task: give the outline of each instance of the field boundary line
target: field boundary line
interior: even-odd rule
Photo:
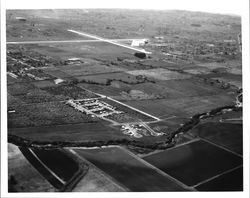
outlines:
[[[81,35],[92,38],[103,41],[104,42],[105,42],[116,45],[122,47],[136,51],[137,51],[147,54],[151,54],[151,52],[148,52],[143,49],[139,49],[134,47],[132,47],[128,45],[123,44],[115,42],[111,40],[103,38],[93,35],[82,32],[77,31],[69,29],[67,30],[70,32],[71,32]]]
[[[242,163],[241,165],[239,165],[233,168],[223,172],[212,177],[202,181],[192,186],[192,187],[196,188],[198,186],[208,182],[221,176],[231,172],[235,170],[241,168],[239,167],[243,167]]]
[[[132,191],[125,186],[119,182],[114,178],[108,174],[106,173],[102,170],[96,166],[91,162],[80,155],[73,149],[69,148],[71,149],[68,149],[71,153],[75,155],[81,159],[85,161],[87,161],[87,163],[88,163],[94,168],[98,170],[100,174],[101,174],[106,178],[111,181],[116,185],[119,187],[123,188],[126,191]],[[80,150],[81,148],[80,149],[78,148],[76,149]],[[82,149],[82,150],[86,150],[84,149],[86,148]],[[92,148],[95,149],[97,148]]]
[[[42,162],[39,158],[32,150],[32,149],[29,148],[29,149],[32,154],[45,168],[57,179],[63,184],[65,185],[66,182],[64,181],[58,176],[47,166]]]
[[[241,158],[243,158],[243,156],[235,152],[230,150],[227,148],[225,148],[225,147],[212,142],[213,141],[208,140],[204,138],[200,137],[200,139],[208,143],[220,148],[228,152],[230,152],[230,153],[235,155]]]
[[[39,129],[44,128],[58,127],[62,126],[60,127],[71,125],[77,125],[90,124],[94,124],[97,122],[93,122],[89,121],[91,122],[83,122],[69,123],[59,124],[49,125],[33,126],[17,127],[9,128],[10,132],[12,130],[16,130],[21,129],[19,130],[26,129],[32,129],[41,128]]]
[[[135,108],[131,106],[121,102],[110,97],[106,96],[106,98],[120,104],[129,108],[133,110],[148,116],[158,121],[162,120],[160,119],[159,118],[149,114],[145,112]]]
[[[197,190],[192,187],[190,187],[178,180],[168,174],[156,167],[151,164],[143,159],[137,156],[133,153],[121,146],[118,147],[121,148],[124,152],[128,153],[128,154],[136,159],[145,165],[151,168],[157,172],[161,175],[166,177],[170,180],[174,182],[176,184],[187,190],[195,191]]]
[[[142,158],[152,155],[157,154],[162,152],[171,150],[185,145],[191,143],[196,142],[200,140],[200,138],[195,138],[188,141],[180,144],[178,144],[172,147],[168,148],[164,150],[160,150],[157,152],[153,153],[149,153],[143,156]]]

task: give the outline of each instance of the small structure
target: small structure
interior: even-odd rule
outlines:
[[[155,36],[154,38],[158,40],[163,40],[165,38],[162,36]]]
[[[148,43],[148,39],[134,39],[136,40],[132,40],[132,42],[131,46],[133,46],[137,47],[142,46]]]
[[[14,108],[8,108],[8,113],[15,113],[16,112]]]
[[[19,21],[24,21],[25,23],[26,19],[27,18],[21,17],[16,17],[15,19]]]
[[[214,47],[216,45],[209,43],[207,43],[206,46],[209,47]]]
[[[59,84],[65,81],[62,79],[58,79],[60,78],[54,80],[55,85],[56,84]]]
[[[78,64],[82,63],[81,59],[80,58],[72,57],[74,58],[70,58],[65,61],[65,63],[70,65],[71,64]]]

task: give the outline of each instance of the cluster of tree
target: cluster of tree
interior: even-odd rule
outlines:
[[[236,111],[240,109],[234,105],[229,105],[227,106],[219,107],[211,110],[210,112],[200,113],[195,115],[188,121],[182,126],[176,130],[176,131],[171,134],[171,140],[174,140],[174,136],[182,132],[183,133],[187,132],[199,123],[201,119],[206,119],[210,117],[214,117],[215,115],[219,115],[223,113],[223,110],[230,109]]]

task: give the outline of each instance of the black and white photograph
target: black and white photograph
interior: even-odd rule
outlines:
[[[157,196],[157,192],[162,192],[161,197],[172,196],[199,197],[206,192],[209,196],[220,197],[222,192],[227,193],[232,197],[249,197],[249,131],[246,112],[249,88],[249,23],[249,7],[249,1],[224,0],[210,1],[185,0],[169,1],[124,1],[119,3],[114,1],[55,1],[50,6],[50,1],[33,1],[33,5],[14,4],[15,0],[2,2],[4,6],[1,10],[1,181],[2,197],[62,197],[87,196],[94,192],[98,192],[97,196],[102,196],[102,192],[116,192],[113,196],[131,196],[125,192],[141,192],[137,196]]]

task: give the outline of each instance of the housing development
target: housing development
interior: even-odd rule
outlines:
[[[105,9],[91,9],[55,10],[7,10],[6,15],[7,42],[6,47],[7,67],[8,175],[8,192],[129,192],[208,191],[243,191],[243,182],[242,111],[243,107],[241,31],[241,18],[236,16],[184,11],[173,11]]]

